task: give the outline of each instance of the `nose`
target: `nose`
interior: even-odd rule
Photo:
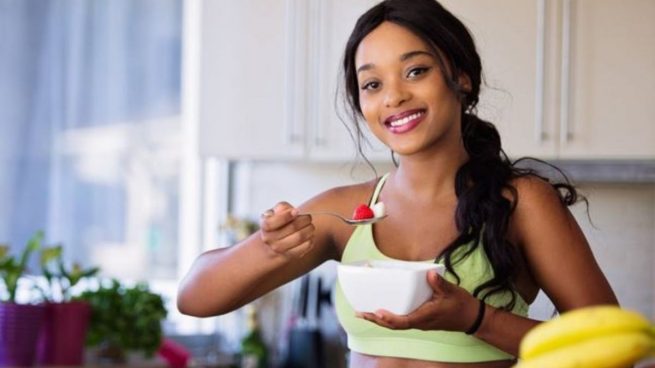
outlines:
[[[404,87],[401,82],[392,82],[387,84],[384,99],[384,103],[386,107],[396,107],[402,104],[410,98],[410,93]]]

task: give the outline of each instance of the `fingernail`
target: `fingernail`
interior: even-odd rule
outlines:
[[[292,216],[294,216],[294,217],[298,215],[299,213],[298,209],[294,208],[291,212]]]
[[[356,318],[363,318],[363,314],[359,312],[356,312],[355,315]]]
[[[262,217],[269,217],[273,215],[274,213],[275,212],[271,209],[269,209],[267,210],[262,213]]]

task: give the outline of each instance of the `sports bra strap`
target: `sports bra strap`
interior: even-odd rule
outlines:
[[[369,206],[371,206],[371,207],[376,203],[383,186],[387,179],[390,173],[386,173],[379,179],[374,191],[369,202]]]

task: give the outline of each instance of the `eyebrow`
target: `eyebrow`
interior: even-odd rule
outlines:
[[[429,52],[421,50],[415,50],[417,51],[412,51],[405,53],[400,56],[400,61],[405,61],[417,56],[422,55],[426,55],[430,57],[434,58],[433,54]],[[360,66],[357,70],[357,74],[358,74],[363,71],[369,70],[374,68],[374,64],[370,63]]]

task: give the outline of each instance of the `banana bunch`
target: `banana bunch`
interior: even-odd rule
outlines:
[[[549,321],[540,324],[528,332],[521,342],[519,349],[519,363],[513,368],[619,368],[628,367],[646,356],[655,354],[655,326],[639,313],[623,309],[617,306],[603,305],[576,309],[565,313]]]

